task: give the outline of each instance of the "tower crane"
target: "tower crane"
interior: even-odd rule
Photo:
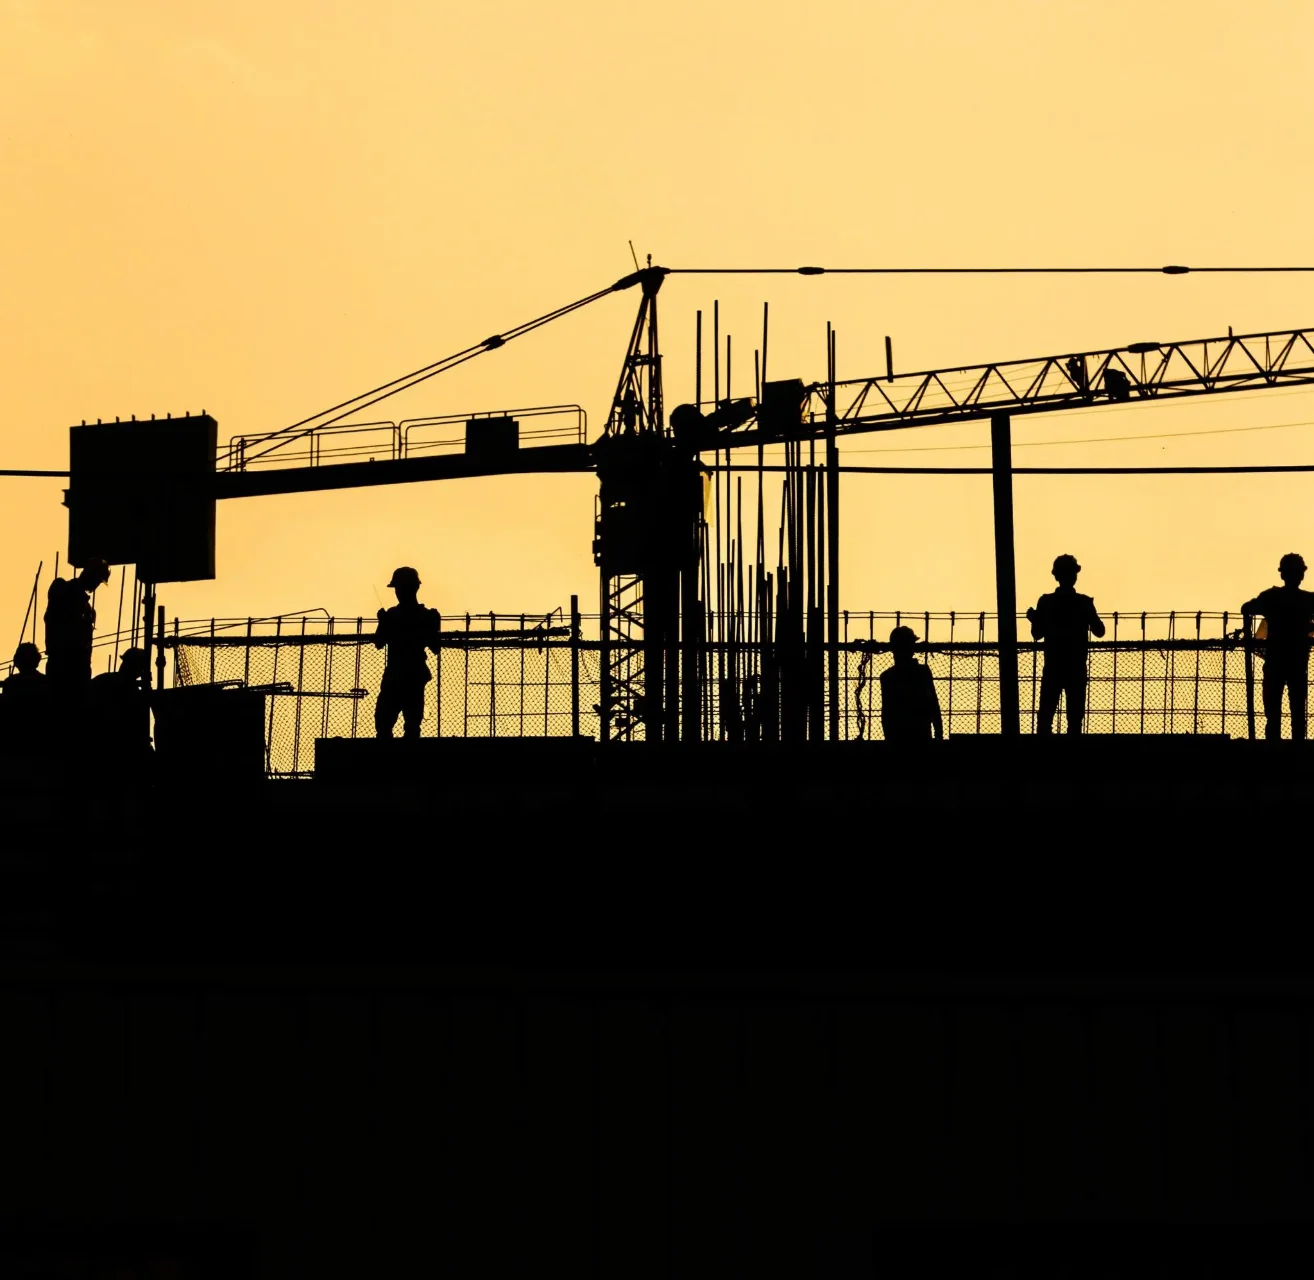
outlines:
[[[698,592],[703,548],[704,454],[774,444],[824,443],[829,535],[825,606],[832,683],[838,654],[838,439],[853,434],[989,419],[991,427],[1003,732],[1017,733],[1016,614],[1013,572],[1011,419],[1020,415],[1060,412],[1110,402],[1169,400],[1314,383],[1314,328],[1169,342],[1138,342],[1120,347],[896,375],[888,356],[885,374],[838,381],[833,360],[823,381],[787,380],[763,383],[760,399],[723,400],[708,412],[696,403],[665,413],[657,299],[670,269],[649,265],[592,294],[270,434],[237,438],[224,466],[198,477],[195,466],[154,465],[154,486],[123,485],[132,460],[107,463],[121,442],[139,437],[124,429],[105,447],[85,448],[100,427],[74,427],[69,491],[71,563],[95,554],[122,563],[153,559],[149,543],[165,535],[128,511],[209,507],[210,569],[175,573],[176,578],[213,576],[213,503],[222,499],[498,474],[595,472],[600,483],[593,554],[600,573],[601,650],[600,713],[603,740],[687,741],[699,735],[700,674],[697,656],[704,645],[707,603]],[[596,440],[362,462],[333,448],[334,433],[351,429],[360,411],[612,294],[635,288],[641,296],[604,430]],[[260,467],[260,461],[308,438],[318,442],[306,466]],[[157,448],[166,423],[116,424],[105,429],[142,427],[140,448]],[[213,439],[214,420],[204,416],[197,440]]]

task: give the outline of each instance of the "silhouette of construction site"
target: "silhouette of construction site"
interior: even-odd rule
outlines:
[[[653,267],[281,430],[220,442],[209,414],[73,427],[65,568],[38,571],[0,711],[4,957],[6,1210],[0,1266],[15,1274],[368,1275],[439,1269],[469,1274],[1162,1276],[1270,1273],[1300,1253],[1310,1217],[1310,1029],[1303,864],[1272,831],[1296,828],[1308,809],[1310,758],[1302,738],[1311,604],[1288,546],[1255,567],[1254,598],[1215,612],[1125,612],[1081,596],[1073,547],[1026,548],[1027,580],[1057,583],[1035,602],[1017,597],[1011,421],[1019,415],[1314,384],[1314,330],[1275,331],[901,374],[839,379],[831,331],[821,379],[780,378],[770,364],[767,314],[749,356],[698,315],[692,398],[667,412],[656,314],[665,269]],[[215,576],[215,505],[248,496],[525,473],[597,475],[593,582],[550,611],[454,613],[421,583],[441,550],[418,547],[389,572],[399,613],[184,619],[169,612],[168,583]],[[843,474],[976,473],[991,489],[995,608],[967,613],[844,609],[838,522]],[[577,405],[375,421],[377,403],[605,298],[641,294],[605,424],[593,431]],[[842,461],[847,435],[988,421],[989,467],[870,468]],[[1314,470],[1287,466],[1015,469],[1032,473],[1161,474]]]

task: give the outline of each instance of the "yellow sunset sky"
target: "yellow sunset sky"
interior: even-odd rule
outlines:
[[[632,268],[628,243],[665,266],[1310,264],[1313,7],[1292,1],[953,0],[775,3],[491,0],[474,6],[404,0],[0,0],[0,308],[0,467],[65,467],[68,426],[81,420],[209,410],[227,436],[275,428],[609,283]],[[668,406],[692,397],[694,313],[719,299],[745,392],[764,301],[772,304],[771,376],[823,377],[825,321],[837,326],[840,376],[882,372],[887,333],[902,371],[1125,344],[1314,325],[1314,276],[918,278],[670,277],[661,296]],[[170,614],[208,617],[323,607],[339,615],[373,614],[395,563],[419,567],[426,601],[445,610],[543,611],[598,590],[591,558],[593,478],[531,476],[234,501],[219,507],[217,580],[161,588]],[[1049,587],[1049,560],[1071,550],[1102,609],[1230,609],[1272,581],[1282,551],[1313,553],[1308,476],[1017,480],[1018,593],[1023,603]],[[842,485],[843,602],[849,609],[990,609],[994,603],[988,479],[849,476]],[[1279,392],[1027,418],[1016,422],[1017,465],[1314,463],[1314,394]],[[631,291],[435,380],[387,409],[390,418],[578,401],[601,428],[638,299]],[[65,548],[59,481],[0,478],[0,619],[16,639],[35,565]],[[983,423],[847,440],[849,462],[986,464]]]

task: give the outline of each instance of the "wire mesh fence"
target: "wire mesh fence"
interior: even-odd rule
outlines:
[[[1241,617],[1237,614],[1169,611],[1107,614],[1105,639],[1092,641],[1088,650],[1085,726],[1086,733],[1248,735],[1247,680]],[[987,613],[844,613],[844,649],[841,660],[843,738],[880,737],[879,675],[892,661],[885,638],[895,625],[913,626],[921,641],[918,656],[932,670],[948,735],[999,733],[999,660],[995,616]],[[1044,645],[1024,640],[1019,646],[1018,666],[1023,733],[1037,731]],[[1262,646],[1257,646],[1255,683],[1262,673]],[[1290,737],[1290,714],[1284,708],[1282,734]],[[1061,702],[1056,728],[1066,719],[1066,706]],[[1019,634],[1027,634],[1027,622],[1019,618]]]
[[[375,620],[302,617],[296,619],[215,623],[210,631],[165,637],[175,654],[175,677],[178,685],[231,684],[267,689],[266,759],[271,774],[298,774],[312,769],[315,739],[375,737],[374,712],[388,655],[374,643]],[[559,611],[548,615],[440,615],[438,650],[427,658],[431,677],[425,688],[421,737],[546,737],[597,734],[598,645],[583,645]]]
[[[374,620],[302,615],[295,618],[176,624],[165,642],[175,652],[174,679],[180,685],[231,683],[267,689],[266,755],[269,772],[286,776],[311,770],[316,738],[375,736],[374,712],[387,655],[374,644]],[[548,615],[466,614],[441,617],[438,651],[430,656],[421,735],[427,737],[598,737],[600,721],[598,618],[586,615],[575,624],[559,609]],[[1245,651],[1238,614],[1147,612],[1107,615],[1107,637],[1089,645],[1085,724],[1087,733],[1248,735]],[[881,739],[880,673],[891,664],[887,635],[895,625],[911,625],[919,635],[918,657],[932,671],[948,736],[999,733],[999,650],[993,614],[874,612],[843,614],[837,684],[825,697],[839,696],[839,737],[847,741]],[[757,735],[751,710],[764,681],[760,652],[711,645],[701,651],[704,738],[750,740]],[[1026,641],[1018,647],[1023,732],[1036,732],[1043,647]],[[1284,712],[1283,736],[1290,736],[1290,715]]]

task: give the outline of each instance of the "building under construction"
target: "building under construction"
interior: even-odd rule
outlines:
[[[3,1257],[12,1274],[262,1276],[427,1272],[829,1276],[1237,1274],[1299,1255],[1311,1212],[1311,1018],[1295,831],[1305,814],[1310,760],[1302,743],[1253,741],[1263,639],[1235,614],[1115,614],[1090,650],[1085,737],[1037,737],[1038,646],[1018,634],[1012,525],[1011,419],[1116,400],[1204,396],[1314,382],[1314,331],[1227,336],[919,373],[836,379],[833,334],[819,381],[776,376],[765,315],[750,393],[735,395],[718,316],[699,317],[695,401],[666,409],[657,304],[668,271],[654,267],[278,432],[219,443],[210,416],[74,426],[69,471],[69,561],[122,565],[123,625],[99,638],[98,661],[132,645],[151,655],[154,767],[107,790],[81,765],[10,746],[6,788]],[[369,618],[173,619],[164,584],[214,575],[214,505],[248,495],[562,470],[597,474],[596,585],[547,615],[441,615],[420,741],[378,741],[371,714],[384,669]],[[989,614],[892,614],[842,610],[839,505],[847,435],[987,418],[991,422],[997,608]],[[608,419],[594,440],[574,406],[367,423],[380,401],[618,291],[639,299]],[[915,628],[944,713],[945,742],[904,747],[882,741],[880,686],[893,626]]]

